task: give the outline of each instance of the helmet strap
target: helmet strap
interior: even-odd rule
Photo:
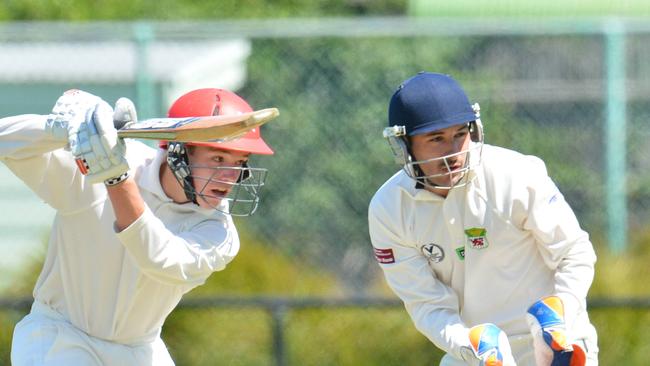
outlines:
[[[188,200],[198,205],[196,197],[197,196],[195,188],[194,188],[186,145],[181,142],[169,141],[167,149],[167,163],[175,177],[182,187]]]
[[[242,165],[242,171],[237,181],[237,183],[240,183],[246,180],[251,177],[251,172],[250,172],[248,163],[247,162]]]
[[[475,121],[473,121],[469,122],[469,125],[470,137],[473,142],[482,143],[484,138],[483,133],[483,128],[481,120],[477,118]]]

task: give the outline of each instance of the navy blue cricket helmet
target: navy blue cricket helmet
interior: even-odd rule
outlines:
[[[421,72],[403,82],[392,95],[388,109],[389,126],[384,129],[383,134],[390,146],[395,160],[409,176],[423,186],[442,189],[450,189],[467,184],[467,172],[480,164],[483,142],[483,133],[478,104],[472,105],[460,84],[448,75],[426,72]],[[473,142],[467,149],[437,157],[416,161],[411,154],[408,137],[440,130],[457,125],[468,125],[470,137]],[[443,163],[446,167],[445,171],[429,175],[424,174],[421,164]],[[452,170],[449,161],[463,155],[465,162],[463,168]],[[449,178],[449,184],[432,183],[432,179]]]
[[[447,75],[437,73],[421,72],[403,82],[394,93],[389,103],[389,126],[405,126],[406,134],[411,136],[438,130],[457,125],[477,120],[477,116],[462,87],[454,79]]]

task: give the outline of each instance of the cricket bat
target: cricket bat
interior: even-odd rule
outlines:
[[[176,118],[154,118],[125,124],[121,126],[116,123],[118,136],[122,138],[131,138],[187,142],[198,141],[212,141],[221,142],[231,140],[241,136],[249,131],[262,125],[277,117],[279,113],[278,108],[267,108],[251,112],[235,115],[223,115],[200,117]]]

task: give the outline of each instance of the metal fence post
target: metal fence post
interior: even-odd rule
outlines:
[[[151,24],[143,22],[136,22],[133,27],[135,44],[136,48],[135,73],[136,103],[139,118],[148,118],[154,116],[154,83],[149,70],[148,53],[149,46],[154,38],[154,31]]]
[[[607,198],[608,242],[610,249],[615,253],[621,253],[627,245],[627,221],[626,170],[626,71],[625,32],[623,22],[617,19],[612,19],[606,23],[605,31],[605,51],[607,86],[605,141],[606,147],[606,172],[605,193]]]
[[[285,349],[284,331],[286,312],[287,314],[287,306],[284,304],[275,304],[270,309],[271,318],[272,324],[271,323],[272,333],[273,355],[276,366],[287,366],[288,364],[286,360]]]

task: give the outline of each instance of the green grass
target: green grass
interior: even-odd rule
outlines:
[[[388,365],[436,365],[443,354],[415,329],[405,310],[401,306],[394,308],[347,308],[297,309],[287,311],[283,322],[285,358],[291,365]],[[226,365],[231,366],[261,366],[274,364],[272,316],[263,308],[214,308],[196,309],[182,308],[174,311],[165,323],[162,336],[178,366]],[[341,286],[332,274],[313,268],[299,259],[285,256],[274,248],[258,243],[244,235],[242,251],[227,270],[214,274],[205,285],[192,292],[188,296],[250,296],[263,294],[276,296],[301,297],[308,296],[333,297],[342,296]],[[617,365],[624,361],[626,366],[645,365],[650,345],[646,340],[650,338],[650,313],[645,309],[601,309],[590,309],[590,316],[599,333],[600,365]],[[650,257],[650,234],[637,230],[631,236],[632,242],[625,255],[615,256],[599,244],[595,281],[590,292],[590,297],[646,297],[650,295],[650,284],[647,280]],[[20,311],[0,311],[0,365],[9,365],[9,353],[13,326],[25,313]],[[28,295],[40,265],[35,265],[12,294],[23,296]],[[378,277],[373,284],[373,294],[392,296],[386,287],[382,277]],[[596,235],[593,241],[602,242]]]
[[[617,1],[603,0],[553,0],[549,1],[529,0],[462,0],[448,1],[426,0],[409,0],[409,12],[414,15],[459,17],[463,16],[490,17],[500,16],[509,17],[550,17],[559,16],[563,17],[570,16],[607,16],[611,15],[622,16],[650,16],[650,6],[646,0],[621,0]]]

